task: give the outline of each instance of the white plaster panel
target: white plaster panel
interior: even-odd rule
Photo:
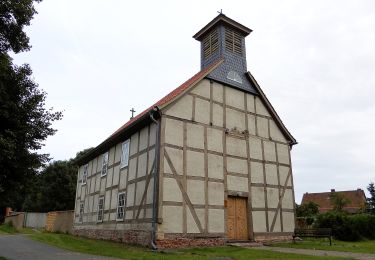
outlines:
[[[187,123],[186,127],[187,135],[187,146],[191,147],[196,148],[204,149],[204,127],[200,125],[195,124]]]
[[[87,178],[88,177],[90,177],[92,173],[92,167],[93,161],[90,161],[88,164]]]
[[[213,102],[212,110],[213,108],[212,115],[212,120],[213,125],[221,127],[223,127],[223,107],[221,105],[214,103]]]
[[[271,139],[278,141],[285,142],[287,141],[277,125],[276,126],[275,122],[272,120],[269,121],[270,131],[270,135]]]
[[[181,150],[167,147],[165,148],[168,154],[177,173],[177,174],[182,175],[183,173],[183,151]],[[173,174],[173,173],[166,159],[164,159],[164,172],[166,173]]]
[[[262,187],[253,187],[251,188],[252,206],[254,208],[263,208],[265,207],[265,203],[264,188]]]
[[[97,172],[101,173],[99,172],[101,172],[102,164],[102,159],[103,155],[102,154],[98,156],[96,160],[97,162],[96,166],[97,164]]]
[[[118,194],[118,189],[116,188],[114,189],[112,189],[111,200],[110,209],[115,209],[117,208],[118,196],[117,198]]]
[[[109,210],[110,204],[111,195],[111,191],[109,190],[105,192],[104,206],[104,210]]]
[[[186,167],[187,175],[194,176],[199,176],[204,177],[205,173],[204,172],[204,153],[192,151],[187,151],[186,160],[187,160]]]
[[[266,180],[267,184],[276,185],[280,184],[278,183],[277,166],[272,164],[265,164],[265,166]]]
[[[284,185],[287,177],[289,173],[290,168],[288,167],[283,166],[279,166],[280,183],[282,185]],[[287,183],[287,186],[291,186],[292,185],[291,178],[290,176]]]
[[[226,127],[231,130],[233,129],[237,129],[238,131],[242,131],[246,129],[245,124],[245,114],[242,112],[228,108],[226,108]]]
[[[138,156],[138,169],[137,176],[138,178],[146,175],[147,165],[147,151]]]
[[[182,202],[183,200],[181,191],[177,183],[177,181],[173,178],[168,178],[164,177],[163,180],[163,201]]]
[[[204,181],[196,180],[187,180],[187,193],[192,204],[205,204],[204,187]]]
[[[206,98],[210,98],[210,84],[209,80],[205,79],[204,79],[198,83],[191,91],[191,93],[193,93]]]
[[[193,105],[192,96],[188,95],[184,95],[175,103],[170,106],[165,113],[168,115],[189,120],[193,119],[192,118],[192,107]]]
[[[208,212],[208,232],[211,233],[223,233],[225,224],[224,221],[224,210],[222,209],[209,209]]]
[[[268,208],[276,208],[278,204],[279,200],[279,190],[275,188],[267,188],[267,198]]]
[[[245,174],[248,174],[248,169],[247,160],[243,159],[239,159],[230,157],[227,157],[227,171],[230,172]]]
[[[262,160],[263,158],[262,153],[262,149],[261,140],[257,138],[251,137],[249,137],[249,142],[250,158],[255,159],[257,159]]]
[[[266,232],[267,230],[266,222],[266,218],[265,211],[253,211],[252,214],[253,228],[254,232]]]
[[[139,151],[141,151],[145,149],[146,147],[147,149],[148,139],[148,127],[143,127],[145,128],[141,129],[140,133],[139,142]]]
[[[255,116],[250,114],[247,115],[248,119],[248,128],[249,134],[256,135],[256,129]]]
[[[255,113],[255,96],[250,94],[246,94],[247,104],[247,109],[250,113],[251,112]]]
[[[130,156],[136,154],[138,151],[138,133],[139,132],[135,133],[131,136],[130,142],[130,146],[129,151]]]
[[[98,202],[99,196],[97,193],[95,196],[94,194],[93,206],[93,210],[91,210],[95,213],[97,212],[98,208]]]
[[[125,189],[127,181],[127,174],[128,170],[126,169],[122,170],[121,170],[119,178],[120,182],[119,180],[119,189],[121,190]]]
[[[276,218],[274,226],[273,232],[281,232],[280,217],[280,211],[279,211]],[[268,211],[269,226],[269,230],[271,230],[271,226],[273,221],[273,219],[275,215],[275,211]]]
[[[266,161],[270,161],[274,162],[276,161],[276,157],[275,144],[274,142],[265,141],[263,142],[264,148],[264,156]]]
[[[244,92],[233,88],[227,87],[226,88],[225,92],[226,96],[226,103],[227,105],[241,109],[244,109]]]
[[[128,169],[129,177],[128,179],[129,181],[135,179],[136,175],[137,158],[138,157],[135,157],[129,160],[129,165]]]
[[[145,191],[145,180],[141,180],[143,181],[139,181],[137,182],[136,191],[136,199],[135,203],[136,206],[140,205],[143,195]]]
[[[96,177],[92,177],[90,180],[91,184],[90,185],[90,193],[94,193],[95,191],[95,189]]]
[[[227,186],[228,190],[237,191],[248,192],[248,179],[243,177],[234,176],[228,175],[227,178]]]
[[[96,179],[95,188],[95,192],[100,191],[100,188],[101,178],[99,174],[97,174],[95,178]]]
[[[251,182],[254,183],[264,183],[263,169],[263,165],[262,163],[254,162],[250,162],[251,170]]]
[[[242,139],[230,137],[231,136],[227,136],[226,141],[227,154],[244,157],[247,158],[246,143],[246,141]]]
[[[256,116],[257,124],[258,136],[260,136],[265,138],[269,138],[268,127],[268,119],[261,117]]]
[[[281,163],[288,164],[289,166],[289,149],[287,145],[279,144],[277,144],[278,161]]]
[[[295,227],[294,218],[294,213],[290,212],[283,212],[283,231],[286,232],[293,232]]]
[[[101,194],[103,195],[105,191],[106,185],[106,179],[107,175],[103,177],[102,178],[99,174],[100,180],[100,194]]]
[[[111,169],[108,169],[106,179],[107,177],[106,184],[106,188],[108,188],[112,186],[113,169],[114,168],[109,168]]]
[[[224,205],[224,184],[222,183],[212,182],[208,182],[208,201],[209,205]]]
[[[151,178],[148,186],[147,193],[146,204],[150,204],[153,203],[153,196],[154,184],[154,180],[155,179]]]
[[[129,207],[134,205],[135,186],[135,183],[131,183],[133,184],[129,184],[127,188],[127,193],[126,198],[127,196],[126,206]]]
[[[111,185],[118,185],[119,183],[119,176],[120,166],[118,165],[114,167],[113,170],[113,184]]]
[[[125,210],[125,219],[129,220],[127,219],[133,219],[133,210]]]
[[[165,122],[165,141],[166,143],[175,145],[183,147],[183,122],[181,121],[167,118]]]
[[[223,85],[219,84],[220,83],[213,82],[213,100],[218,102],[223,103]]]
[[[261,98],[256,97],[255,99],[256,109],[257,114],[263,115],[266,116],[270,116],[269,112],[268,111],[263,103],[260,99]]]
[[[195,221],[189,208],[186,210],[187,214],[187,232],[190,233],[199,233],[199,230],[197,225]],[[205,224],[204,220],[205,218],[205,210],[203,209],[195,209],[196,214],[200,222],[202,227],[204,228]]]
[[[199,98],[196,98],[195,101],[195,121],[198,122],[206,124],[209,124],[210,120],[210,102]]]
[[[148,152],[148,167],[146,175],[147,174],[153,173],[152,172],[152,170],[153,164],[155,160],[155,148],[154,148]]]
[[[286,189],[284,195],[284,196],[282,200],[282,207],[286,209],[293,209],[294,207],[294,203],[292,189]]]
[[[183,219],[182,214],[182,207],[178,206],[163,206],[163,224],[161,225],[162,229],[165,233],[182,233],[182,223]]]
[[[148,127],[150,127],[150,135],[149,140],[150,138],[149,142],[149,146],[151,146],[155,144],[156,140],[156,124],[152,124]]]
[[[110,221],[115,220],[116,220],[116,213],[110,213],[109,218]]]
[[[207,142],[208,150],[216,151],[217,152],[223,152],[223,141],[222,139],[223,135],[223,131],[211,128],[207,128]]]
[[[216,155],[212,154],[208,154],[208,177],[210,178],[223,179],[223,157],[221,156]]]
[[[115,147],[111,147],[109,151],[108,164],[108,165],[112,165],[114,162]]]

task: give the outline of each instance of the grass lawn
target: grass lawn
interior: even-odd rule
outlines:
[[[0,234],[13,234],[17,233],[16,229],[12,226],[8,224],[4,224],[0,225]]]
[[[316,249],[324,250],[337,251],[349,252],[362,253],[370,253],[375,254],[375,240],[369,240],[354,242],[348,242],[336,240],[332,240],[332,246],[329,245],[328,239],[316,238],[318,239],[309,238],[302,241],[297,241],[295,244],[290,242],[286,243],[278,243],[272,244],[272,246],[292,248]]]
[[[171,250],[160,252],[153,252],[147,248],[132,246],[106,241],[95,240],[72,236],[73,235],[50,233],[34,233],[28,235],[31,239],[73,251],[98,255],[108,256],[125,259],[181,259],[213,259],[217,258],[240,259],[297,259],[341,259],[343,258],[325,257],[317,257],[293,254],[289,254],[274,252],[263,250],[249,249],[237,247],[233,247],[197,248],[193,249]]]

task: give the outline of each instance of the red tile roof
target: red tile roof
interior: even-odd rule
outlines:
[[[354,213],[362,209],[365,205],[366,199],[364,191],[360,189],[355,190],[343,191],[337,191],[317,193],[304,193],[301,204],[305,204],[309,202],[313,202],[319,205],[319,212],[326,212],[333,209],[333,205],[331,205],[330,196],[333,192],[337,193],[337,194],[341,195],[350,200],[349,204],[342,209],[350,213]]]

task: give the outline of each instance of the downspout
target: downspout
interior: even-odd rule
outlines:
[[[153,190],[153,196],[152,217],[152,221],[151,246],[153,250],[157,250],[156,239],[157,226],[158,212],[158,206],[159,184],[159,176],[158,172],[159,168],[159,164],[160,134],[160,122],[154,118],[154,113],[158,113],[159,109],[157,107],[153,107],[155,108],[149,113],[151,119],[156,125],[156,129],[155,150],[155,154],[153,172],[154,181]]]

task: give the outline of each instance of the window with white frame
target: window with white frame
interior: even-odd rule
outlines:
[[[86,164],[85,166],[84,164],[83,170],[82,179],[81,181],[82,185],[87,183],[88,168],[88,164]]]
[[[105,176],[107,174],[108,166],[108,152],[107,152],[103,154],[102,157],[102,163],[101,176]]]
[[[116,219],[118,220],[122,220],[124,219],[125,211],[125,193],[119,193],[118,196],[117,212],[117,216]]]
[[[127,140],[126,141],[122,143],[121,160],[121,168],[126,167],[128,166],[129,156],[129,149],[130,145],[130,141],[129,139]]]
[[[83,221],[84,207],[84,202],[80,202],[79,217],[79,222],[82,223]]]
[[[97,220],[98,222],[102,222],[103,221],[104,211],[104,197],[99,197],[98,207],[98,211]]]

